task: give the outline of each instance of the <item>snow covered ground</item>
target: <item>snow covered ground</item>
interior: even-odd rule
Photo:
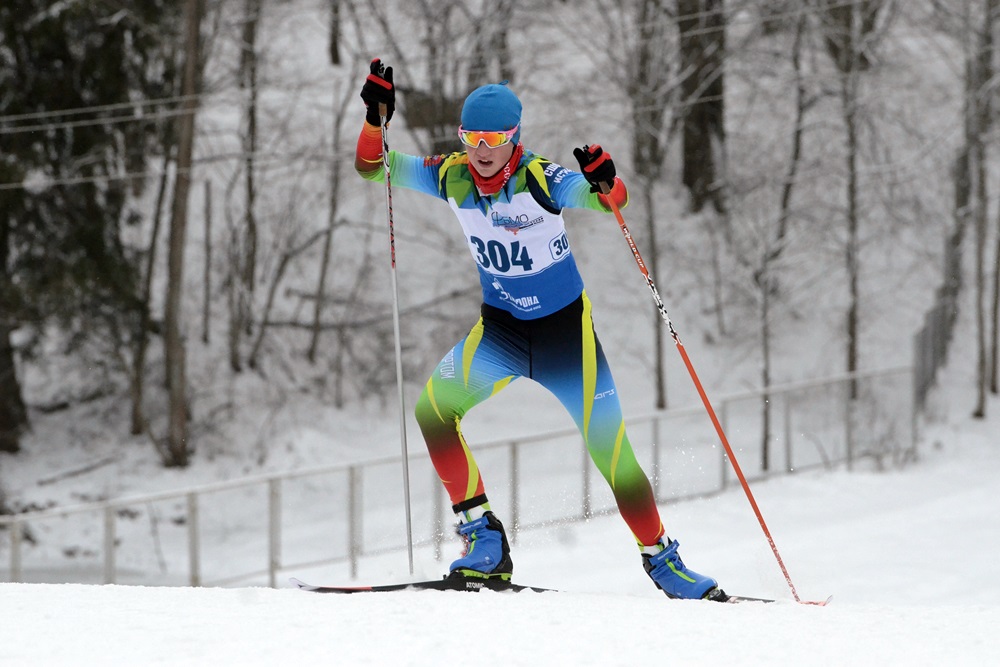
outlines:
[[[1000,461],[995,421],[936,425],[927,431],[920,462],[901,471],[813,473],[757,484],[755,494],[798,592],[806,601],[834,595],[834,603],[824,608],[796,604],[744,496],[739,488],[718,497],[664,507],[665,521],[689,565],[717,577],[729,592],[780,598],[777,604],[726,605],[665,599],[646,580],[622,522],[614,516],[588,523],[523,533],[514,551],[517,577],[522,583],[561,588],[564,594],[533,594],[407,592],[381,595],[332,596],[263,588],[207,589],[1,583],[0,665],[302,665],[434,665],[463,662],[477,665],[772,664],[991,664],[1000,651],[996,630],[1000,625],[1000,523],[996,516]],[[406,555],[395,554],[365,565],[362,575],[367,582],[401,581],[407,577]],[[418,577],[437,566],[429,554],[417,553]]]

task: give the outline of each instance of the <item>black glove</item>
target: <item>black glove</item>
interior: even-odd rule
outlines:
[[[578,161],[583,174],[591,186],[591,192],[603,192],[601,185],[606,184],[609,191],[613,187],[616,171],[614,164],[609,154],[603,151],[599,145],[593,145],[574,149],[573,154]]]
[[[385,68],[380,59],[376,58],[370,63],[370,73],[367,78],[360,94],[367,108],[366,120],[370,125],[381,126],[379,105],[383,104],[386,108],[386,124],[390,120],[394,112],[395,98],[395,91],[393,83],[393,71],[391,67]]]

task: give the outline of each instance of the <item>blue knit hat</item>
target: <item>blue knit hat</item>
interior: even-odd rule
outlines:
[[[479,87],[469,94],[464,103],[461,115],[462,129],[486,131],[510,130],[520,125],[522,106],[520,101],[507,85],[507,80],[497,84],[490,84]],[[515,144],[519,141],[520,128],[513,138]]]

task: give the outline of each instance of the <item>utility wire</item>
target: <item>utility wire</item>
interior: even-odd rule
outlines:
[[[54,118],[79,115],[87,113],[133,110],[139,107],[174,104],[196,97],[201,100],[223,94],[219,92],[214,92],[185,97],[181,96],[143,101],[139,101],[20,114],[0,117],[0,122],[10,122]],[[134,116],[119,116],[97,119],[87,119],[12,127],[0,127],[0,135],[49,130],[56,128],[72,128],[96,125],[132,122],[152,122],[175,117],[189,112],[182,109],[160,110],[153,114]],[[125,179],[159,175],[159,172],[139,172],[117,175],[108,175],[92,177],[72,177],[42,180],[37,183],[44,186],[94,182],[111,179]],[[699,104],[720,101],[724,96],[704,96],[693,99],[674,102],[672,108],[681,109]],[[722,10],[715,9],[671,18],[671,22],[686,18],[696,18],[719,14]],[[237,158],[235,156],[214,156],[198,160],[199,164]],[[28,187],[24,183],[0,183],[0,191]],[[824,9],[850,6],[865,0],[851,0],[827,5]],[[926,155],[940,139],[940,135],[935,140],[923,145],[917,153]],[[801,10],[774,13],[768,18],[774,18],[798,16]],[[945,50],[934,36],[925,33],[925,37],[940,51]],[[745,8],[738,8],[733,10],[724,10],[733,16]],[[265,158],[273,162],[291,158],[271,157]]]
[[[0,115],[0,123],[21,122],[27,120],[37,120],[89,113],[97,113],[109,111],[130,110],[140,106],[171,105],[194,99],[200,102],[206,98],[221,94],[219,91],[188,96],[178,96],[148,100],[139,100],[118,103],[25,113],[10,115]],[[753,19],[734,20],[730,18],[744,13],[747,6],[706,10],[652,21],[652,25],[674,24],[679,22],[722,15],[730,17],[723,25],[688,31],[684,35],[692,36],[721,30],[736,25],[755,25],[759,22]],[[804,11],[815,12],[847,7],[871,1],[869,0],[844,0],[817,8],[804,7],[771,13],[767,15],[767,20],[777,20],[796,17]],[[121,121],[133,120],[133,118],[121,117]],[[412,62],[419,64],[421,59]]]
[[[191,100],[200,100],[218,93],[202,93],[195,95],[163,98],[115,103],[92,106],[74,107],[58,110],[51,110],[9,115],[0,115],[0,123],[13,122],[20,122],[28,120],[38,120],[90,113],[98,113],[125,110],[133,110],[138,107],[160,105],[170,105],[179,104]]]

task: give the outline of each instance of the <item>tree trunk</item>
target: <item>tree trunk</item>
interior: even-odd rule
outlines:
[[[678,4],[683,105],[682,142],[683,163],[682,168],[682,179],[690,194],[692,211],[699,212],[707,202],[720,214],[725,212],[725,200],[719,172],[725,144],[724,117],[724,59],[726,54],[724,0],[679,0]]]
[[[859,346],[859,315],[860,309],[859,276],[860,270],[859,251],[859,222],[857,151],[858,151],[856,107],[857,99],[854,84],[846,81],[856,76],[852,73],[845,76],[845,118],[847,129],[847,165],[848,173],[847,196],[847,225],[846,264],[848,279],[849,306],[846,319],[847,345],[846,369],[849,374],[858,370]],[[857,399],[857,382],[851,380],[849,394],[851,399]]]
[[[188,446],[185,349],[181,326],[182,310],[184,255],[191,174],[200,59],[200,21],[202,8],[200,0],[186,0],[184,8],[185,43],[185,59],[182,83],[182,113],[178,121],[177,175],[175,184],[169,245],[167,292],[165,302],[165,351],[169,398],[167,453],[166,465],[172,467],[186,467],[189,462],[190,450]]]
[[[202,343],[206,345],[210,344],[211,315],[212,265],[213,246],[212,241],[212,183],[209,179],[204,184],[204,210],[205,224],[203,274]]]
[[[986,414],[986,400],[988,376],[986,304],[986,249],[987,243],[986,198],[986,186],[985,147],[980,133],[976,140],[976,145],[971,152],[974,162],[972,168],[975,173],[973,177],[974,207],[973,219],[976,239],[975,274],[975,304],[977,371],[976,375],[977,389],[976,403],[972,415],[976,418],[984,418]]]
[[[975,231],[975,265],[974,288],[976,332],[977,371],[976,376],[976,402],[972,414],[973,418],[984,418],[986,413],[986,403],[989,380],[989,361],[987,351],[986,276],[988,190],[986,163],[986,138],[990,124],[990,95],[986,93],[992,73],[992,24],[997,0],[984,0],[983,5],[987,24],[981,27],[974,18],[970,17],[968,27],[974,50],[968,59],[966,118],[966,140],[968,148],[970,187],[969,217]]]
[[[0,219],[0,451],[14,453],[20,451],[20,436],[29,425],[26,408],[23,401],[21,387],[17,376],[14,352],[10,339],[14,324],[8,321],[10,310],[9,304],[5,303],[4,295],[8,293],[10,252],[8,234],[12,221],[5,216]]]
[[[325,299],[327,281],[334,234],[336,229],[341,176],[340,166],[342,162],[334,157],[330,164],[330,193],[327,230],[323,245],[319,275],[316,288],[312,328],[307,357],[310,363],[315,363],[320,338],[322,310]],[[340,95],[340,113],[336,113],[333,121],[331,155],[336,156],[340,149],[343,119],[349,114],[345,114],[347,101],[354,102],[353,92],[349,96]],[[335,93],[333,102],[337,103],[337,93]]]
[[[659,310],[655,306],[652,310],[654,323],[655,377],[655,408],[662,410],[668,408],[668,400],[666,382],[666,367],[664,337],[666,329],[663,325]],[[658,263],[657,238],[655,221],[654,186],[652,179],[646,178],[643,187],[643,195],[647,218],[647,229],[651,251],[649,254],[648,269],[653,276],[657,276]]]
[[[781,190],[778,217],[774,238],[770,237],[769,231],[765,231],[765,239],[760,266],[754,273],[754,281],[760,292],[761,303],[760,314],[760,327],[762,358],[761,380],[763,389],[768,390],[772,382],[771,347],[771,298],[779,293],[778,278],[774,266],[785,250],[791,211],[791,203],[801,160],[804,120],[809,104],[802,76],[802,65],[801,61],[803,37],[806,25],[804,12],[797,22],[792,54],[792,62],[796,84],[796,116],[792,131],[791,148],[788,167]],[[761,465],[763,471],[769,470],[771,460],[772,406],[769,398],[766,394],[762,399],[761,411],[762,415]]]
[[[978,29],[977,51],[973,58],[974,66],[973,86],[970,92],[972,96],[975,140],[973,153],[975,157],[973,185],[975,194],[976,272],[977,373],[977,403],[973,413],[973,417],[984,418],[986,413],[987,393],[990,386],[990,360],[988,350],[988,341],[986,268],[988,215],[987,140],[991,125],[991,104],[990,83],[994,75],[992,34],[997,18],[998,0],[983,0],[985,25]]]
[[[761,295],[761,307],[760,311],[761,325],[762,365],[762,385],[765,390],[771,386],[771,340],[770,317],[771,278],[767,266],[767,260],[765,259],[763,274],[760,279]],[[766,393],[762,398],[762,431],[761,454],[761,470],[767,472],[770,468],[771,414],[771,405],[769,397]],[[765,248],[765,255],[769,249]]]
[[[158,188],[155,207],[153,213],[153,224],[147,254],[147,258],[141,296],[141,311],[136,333],[132,372],[130,380],[131,390],[131,435],[138,435],[146,431],[146,422],[144,410],[145,364],[149,339],[151,291],[162,219],[162,209],[167,190],[169,167],[173,148],[172,133],[168,130],[162,146],[164,152],[161,177]]]
[[[852,9],[851,32],[852,56],[841,68],[841,102],[846,135],[847,203],[846,219],[847,233],[845,260],[848,282],[848,310],[846,316],[847,351],[846,358],[846,372],[853,373],[859,369],[860,269],[860,225],[858,155],[859,148],[858,133],[858,91],[860,70],[859,59],[861,19],[860,8],[855,5]],[[858,397],[857,381],[852,379],[849,385],[849,398],[853,400]]]
[[[252,334],[252,307],[255,288],[258,233],[255,215],[256,186],[257,116],[257,59],[256,44],[261,6],[261,0],[245,0],[245,13],[243,26],[239,84],[246,97],[243,136],[245,202],[243,235],[237,234],[233,241],[237,244],[233,255],[238,268],[234,268],[231,289],[235,290],[233,307],[230,311],[230,352],[231,368],[238,373],[242,367],[240,348],[243,336]]]
[[[0,393],[0,452],[17,453],[20,449],[20,437],[29,425],[26,408],[21,395],[21,389],[17,376],[13,348],[10,341],[11,328],[0,319],[0,379],[3,389]]]
[[[331,65],[336,66],[341,64],[340,48],[341,36],[341,25],[340,6],[341,0],[331,0],[330,24],[328,53]]]
[[[243,271],[244,300],[242,315],[244,331],[249,335],[252,329],[252,302],[255,289],[258,232],[255,214],[256,186],[256,153],[258,145],[257,119],[258,111],[258,62],[256,48],[261,4],[261,0],[246,0],[247,18],[244,28],[242,80],[247,93],[245,153],[246,157],[245,173],[246,179],[246,241]]]
[[[992,361],[990,371],[990,391],[994,394],[1000,392],[1000,326],[1000,212],[998,218],[996,245],[996,251],[994,257],[991,314],[992,323],[990,356]],[[983,81],[991,81],[994,74],[993,59],[994,44],[993,33],[1000,18],[1000,0],[986,0],[986,25],[984,29],[984,38],[986,47],[981,55],[981,59],[988,69]],[[991,123],[990,96],[984,95],[985,100],[983,112],[984,122]],[[986,217],[985,204],[983,216]],[[984,203],[987,198],[983,197]]]
[[[657,224],[655,186],[662,176],[665,158],[666,134],[669,124],[669,110],[672,106],[669,102],[672,54],[666,35],[669,14],[663,0],[641,0],[634,21],[635,30],[634,65],[626,71],[627,88],[632,108],[631,144],[634,169],[642,188],[642,195],[646,216],[646,226],[649,237],[648,267],[655,280],[657,275],[658,259]],[[656,314],[653,321],[655,360],[655,404],[658,410],[668,406],[664,334],[661,318]]]
[[[992,321],[991,342],[991,357],[992,361],[990,373],[990,391],[994,394],[1000,393],[1000,379],[998,375],[1000,371],[1000,212],[997,213],[997,231],[993,270],[993,281],[992,308],[991,317]]]

